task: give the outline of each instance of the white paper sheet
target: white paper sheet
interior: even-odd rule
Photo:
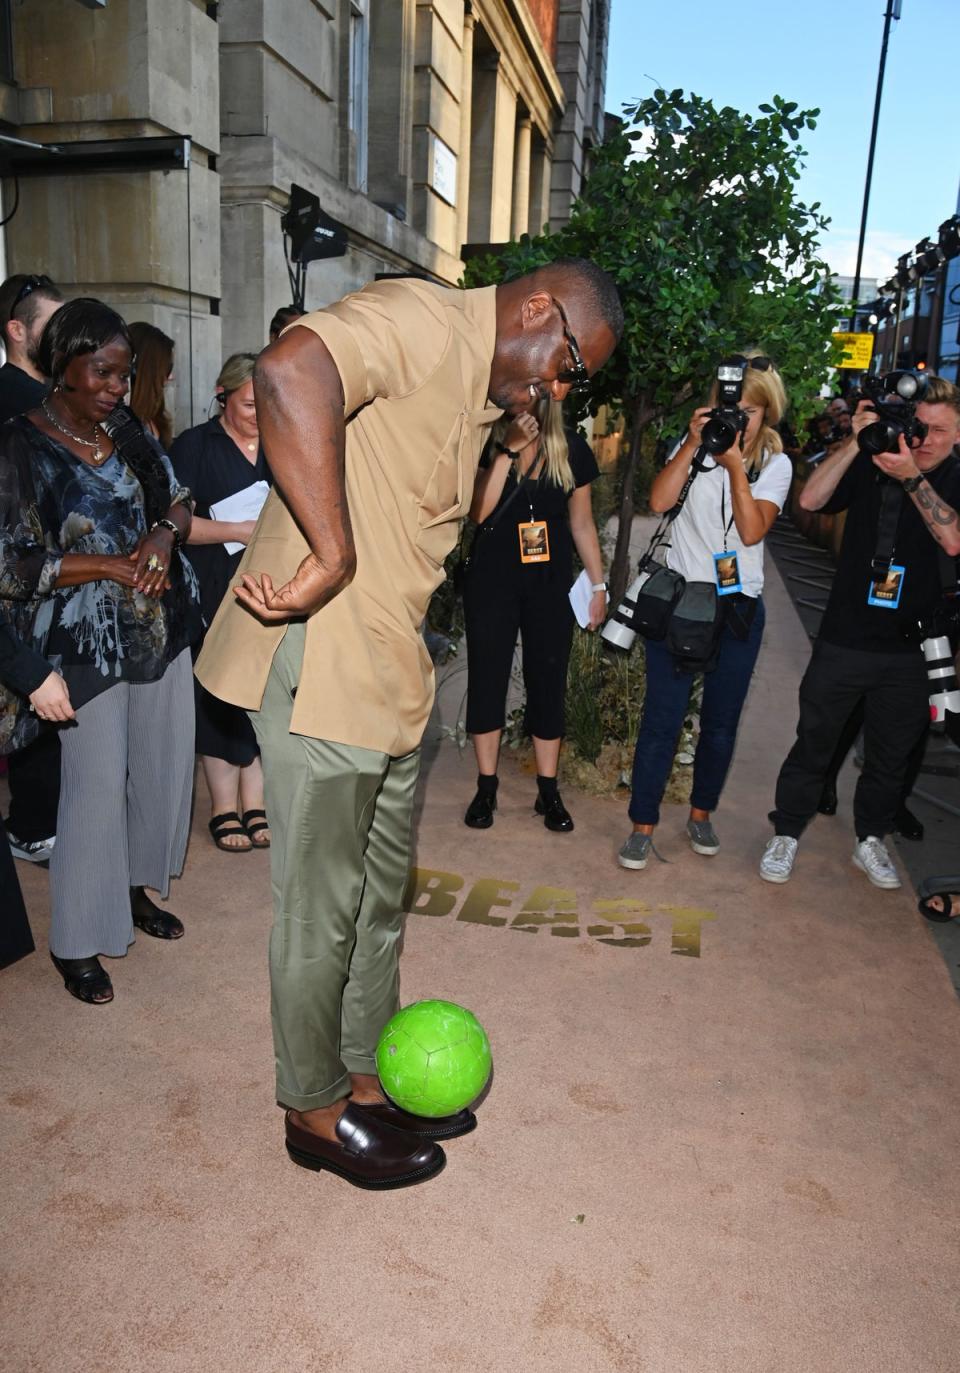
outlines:
[[[570,603],[577,621],[581,628],[587,629],[589,623],[589,615],[590,603],[593,596],[592,583],[588,572],[584,569],[573,584],[569,592]],[[607,594],[607,602],[609,605],[609,595]]]
[[[210,505],[211,519],[229,522],[239,522],[258,518],[271,488],[266,481],[260,480],[232,495]],[[227,553],[234,554],[245,546],[236,541],[224,542]]]

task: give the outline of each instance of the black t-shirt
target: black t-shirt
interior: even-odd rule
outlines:
[[[48,390],[47,382],[37,380],[12,363],[6,362],[0,369],[0,423],[34,409],[38,406]]]
[[[831,500],[821,507],[825,513],[848,512],[835,577],[818,638],[840,646],[876,652],[917,652],[917,623],[927,618],[937,605],[943,592],[937,544],[909,495],[903,492],[892,562],[905,568],[899,607],[895,610],[867,605],[867,597],[872,578],[871,562],[876,552],[883,483],[870,457],[859,453],[841,480]],[[927,481],[953,510],[960,510],[960,458],[951,453],[937,468],[924,474]]]
[[[477,571],[484,564],[488,567],[495,565],[502,572],[515,568],[527,574],[537,572],[542,576],[562,575],[569,583],[573,548],[568,519],[568,501],[572,493],[541,477],[522,482],[522,490],[516,494],[517,476],[513,463],[498,504],[478,530],[474,546]],[[566,430],[569,460],[575,489],[590,484],[600,473],[592,451],[583,437],[573,430]],[[546,521],[549,541],[550,562],[525,564],[521,560],[518,524],[532,521]],[[480,459],[480,467],[487,469],[496,455],[489,440]],[[509,507],[500,514],[509,499]],[[483,559],[479,558],[482,543]]]
[[[256,463],[249,462],[223,427],[217,417],[181,433],[170,447],[170,457],[177,479],[192,492],[197,516],[210,520],[210,506],[262,480],[272,484],[272,478],[262,447],[258,450]],[[243,552],[229,553],[222,543],[186,545],[184,551],[194,568],[200,586],[202,611],[206,625],[210,624],[235,573]]]

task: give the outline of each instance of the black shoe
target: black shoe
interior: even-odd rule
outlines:
[[[823,815],[832,816],[837,813],[838,799],[836,789],[834,783],[828,783],[824,785],[817,808],[818,813]]]
[[[911,841],[923,841],[925,831],[923,823],[905,806],[901,806],[897,812],[894,822],[894,831],[902,837]]]
[[[558,792],[545,801],[542,796],[538,796],[535,806],[535,813],[544,817],[544,824],[547,829],[557,832],[571,832],[574,828],[574,821],[566,809]]]
[[[495,793],[478,790],[467,809],[464,818],[464,823],[469,827],[479,829],[486,829],[491,827],[493,823],[493,814],[496,809],[497,803]]]
[[[113,990],[110,978],[96,956],[76,959],[61,959],[51,953],[50,958],[63,978],[65,987],[72,996],[81,1001],[95,1005],[106,1004],[113,1000]]]
[[[135,926],[153,937],[168,940],[180,939],[184,933],[184,926],[178,917],[154,904],[142,887],[130,887],[132,921]]]

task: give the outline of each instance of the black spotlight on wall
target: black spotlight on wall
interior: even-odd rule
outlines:
[[[944,259],[937,244],[933,243],[931,239],[925,237],[916,246],[913,268],[914,280],[918,280],[930,273],[937,270]]]

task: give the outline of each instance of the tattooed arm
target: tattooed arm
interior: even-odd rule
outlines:
[[[925,478],[911,494],[911,498],[922,517],[930,533],[949,555],[954,556],[960,555],[960,514],[944,501]]]
[[[933,538],[951,556],[960,556],[960,514],[940,496],[917,466],[914,455],[907,446],[901,433],[898,453],[880,453],[873,458],[874,464],[887,475],[901,482],[918,477],[922,478],[916,489],[909,494]]]

